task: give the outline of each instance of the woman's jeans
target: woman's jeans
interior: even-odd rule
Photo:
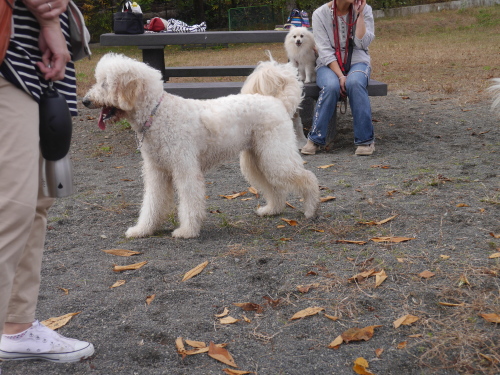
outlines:
[[[366,63],[357,63],[352,66],[348,74],[346,82],[346,89],[353,118],[354,140],[354,145],[366,145],[371,144],[374,140],[374,132],[371,113],[371,107],[367,89],[371,72],[371,68]],[[317,71],[317,84],[320,89],[320,93],[316,105],[313,118],[312,128],[308,135],[309,139],[318,145],[325,145],[328,132],[328,125],[336,109],[337,103],[340,98],[340,84],[337,76],[328,66],[322,66]]]

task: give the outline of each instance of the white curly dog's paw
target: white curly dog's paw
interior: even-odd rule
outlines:
[[[172,237],[177,238],[193,238],[198,236],[199,235],[199,231],[194,230],[188,227],[179,227],[172,232]]]
[[[139,227],[139,226],[129,227],[125,234],[127,238],[136,238],[145,237],[151,235],[152,233],[151,231],[147,231],[142,228]]]
[[[262,216],[268,216],[275,215],[280,213],[280,210],[279,210],[274,207],[270,205],[266,205],[266,206],[261,207],[256,210],[257,215]]]

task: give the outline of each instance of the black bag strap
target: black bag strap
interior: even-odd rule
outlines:
[[[347,61],[345,65],[345,68],[346,72],[349,72],[351,65],[352,56],[354,45],[355,44],[354,41],[356,30],[356,28],[357,22],[354,22],[354,18],[355,16],[353,13],[353,19],[352,21],[354,24],[352,28],[352,34],[350,40],[349,38],[348,52]]]
[[[127,0],[123,0],[119,5],[119,11],[122,12],[132,12],[131,3],[131,2]]]

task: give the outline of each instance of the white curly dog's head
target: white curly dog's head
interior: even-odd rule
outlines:
[[[101,108],[101,113],[98,124],[101,129],[105,129],[105,121],[115,122],[121,118],[126,118],[133,121],[148,115],[163,93],[163,85],[162,76],[160,72],[143,63],[119,54],[110,53],[103,56],[96,66],[95,73],[96,82],[86,94],[82,102],[87,108]]]

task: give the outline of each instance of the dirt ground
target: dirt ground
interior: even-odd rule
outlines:
[[[169,236],[177,221],[173,216],[165,225],[165,229],[150,238],[127,240],[123,232],[136,221],[142,197],[141,162],[132,131],[118,124],[103,132],[97,128],[97,111],[83,109],[74,122],[72,154],[76,195],[58,200],[50,211],[38,315],[40,320],[80,311],[59,333],[93,342],[96,352],[92,359],[67,366],[40,361],[1,363],[1,375],[52,374],[172,374],[222,374],[229,366],[202,353],[183,357],[176,352],[176,338],[225,344],[239,369],[261,375],[355,374],[352,363],[360,356],[366,359],[373,374],[500,374],[500,326],[486,321],[480,314],[500,314],[500,258],[488,258],[500,250],[500,118],[490,111],[490,101],[486,96],[474,104],[462,104],[452,96],[410,92],[402,94],[390,91],[388,96],[372,98],[377,150],[371,157],[355,157],[350,113],[341,116],[335,141],[331,148],[314,156],[305,156],[306,167],[318,176],[324,197],[336,197],[322,204],[319,219],[305,221],[298,198],[290,195],[290,205],[282,215],[260,219],[253,210],[264,201],[250,192],[231,201],[220,196],[247,191],[249,186],[240,173],[238,160],[232,160],[206,175],[207,215],[199,239],[177,240]],[[336,350],[327,346],[351,327],[364,328],[375,325],[373,337],[358,341],[343,342]],[[349,279],[362,271],[385,271],[388,278],[375,288],[376,276],[350,283]],[[293,314],[310,307],[324,308],[318,314],[291,321]],[[105,249],[125,249],[141,252],[131,258],[105,254]],[[207,260],[208,264],[200,274],[182,283],[183,274]],[[114,273],[113,265],[125,265],[147,261],[141,269]],[[225,307],[238,322],[224,325],[217,316]],[[394,322],[408,313],[419,318],[415,322],[395,328]],[[259,304],[259,311],[245,311],[233,303]],[[404,242],[374,242],[378,236],[392,241],[405,236]],[[110,288],[118,279],[127,281],[123,286]],[[290,225],[282,219],[296,220],[297,225]],[[435,275],[425,277],[424,270]]]

